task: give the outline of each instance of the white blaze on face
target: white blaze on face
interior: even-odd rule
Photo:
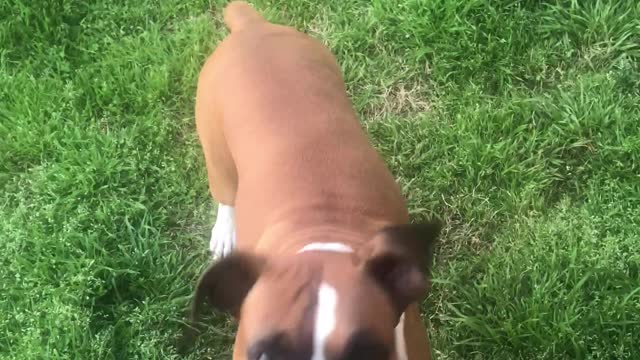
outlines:
[[[311,360],[326,360],[325,353],[325,348],[327,340],[335,328],[336,324],[337,296],[337,292],[335,288],[326,283],[322,282],[318,290],[317,302],[313,340],[313,354]]]

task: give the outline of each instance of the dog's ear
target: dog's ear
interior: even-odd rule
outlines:
[[[196,287],[195,293],[193,297],[191,316],[192,321],[197,320],[202,311],[202,306],[205,304],[209,305],[216,309],[230,314],[237,318],[239,316],[240,308],[246,296],[258,279],[264,268],[266,261],[263,257],[239,252],[237,252],[209,266],[201,276]]]
[[[435,244],[441,229],[441,225],[438,221],[419,224],[410,224],[386,227],[379,231],[375,236],[371,244],[370,253],[363,266],[365,271],[385,290],[390,297],[399,315],[403,312],[409,304],[419,300],[426,295],[427,287],[426,277],[430,271]]]
[[[177,344],[178,352],[184,356],[193,345],[200,330],[199,321],[204,305],[209,305],[217,309],[231,314],[237,318],[239,316],[240,308],[246,296],[255,283],[262,272],[266,262],[263,257],[237,252],[221,260],[210,265],[201,276],[197,284],[192,301],[190,320],[183,330],[183,335]]]

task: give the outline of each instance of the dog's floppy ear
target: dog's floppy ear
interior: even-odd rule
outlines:
[[[262,272],[265,265],[266,261],[263,257],[240,252],[237,252],[209,266],[201,276],[198,282],[193,299],[191,315],[191,321],[197,320],[201,313],[203,304],[207,304],[218,310],[229,313],[237,318],[239,316],[240,308],[246,296],[255,283]]]
[[[201,276],[198,282],[192,301],[190,320],[183,331],[183,335],[177,345],[180,354],[186,355],[188,350],[192,347],[200,330],[198,322],[205,304],[209,305],[217,309],[231,314],[237,318],[239,316],[240,308],[246,296],[255,283],[262,272],[266,262],[263,257],[238,252],[210,265]]]
[[[370,254],[363,266],[365,271],[385,290],[390,297],[399,315],[403,312],[409,304],[419,300],[426,295],[427,287],[426,277],[430,271],[435,244],[441,229],[441,223],[434,221],[421,224],[410,224],[391,226],[382,229],[375,235],[371,245]]]

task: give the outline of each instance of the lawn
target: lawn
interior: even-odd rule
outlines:
[[[255,6],[273,21],[290,24],[324,41],[339,58],[353,102],[374,145],[380,150],[404,190],[414,221],[434,216],[444,219],[446,227],[436,261],[432,292],[424,304],[436,359],[640,359],[640,2],[633,0],[351,0],[255,0]],[[144,0],[136,1],[6,0],[0,3],[0,359],[180,359],[175,349],[196,277],[207,262],[207,240],[216,209],[208,194],[204,165],[195,133],[193,110],[196,80],[200,65],[226,33],[220,19],[223,0]],[[224,316],[211,315],[209,328],[188,359],[229,359],[235,324]]]

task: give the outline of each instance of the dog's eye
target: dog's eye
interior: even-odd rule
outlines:
[[[284,358],[284,355],[288,353],[289,348],[287,338],[284,333],[277,333],[262,339],[254,343],[250,348],[247,355],[248,359],[255,360],[276,360]]]
[[[257,352],[255,349],[251,349],[248,354],[247,358],[251,360],[274,360],[274,357],[270,356],[267,352],[263,352],[259,350]]]
[[[248,358],[248,359],[253,360],[273,360],[272,356],[271,358],[267,353],[256,354],[252,352],[250,352]]]

